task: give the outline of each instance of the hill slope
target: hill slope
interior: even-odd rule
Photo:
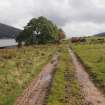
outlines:
[[[100,33],[93,36],[104,37],[105,37],[105,32]]]
[[[21,30],[8,25],[7,25],[0,23],[0,39],[7,38],[16,38],[16,37],[19,33],[20,31],[21,33]]]

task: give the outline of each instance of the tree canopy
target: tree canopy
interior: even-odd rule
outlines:
[[[58,41],[60,39],[59,37],[61,30],[58,29],[58,28],[53,22],[42,16],[38,18],[35,18],[31,19],[29,23],[25,26],[24,30],[17,36],[16,41],[20,43],[25,42],[25,44],[44,44],[46,43]]]

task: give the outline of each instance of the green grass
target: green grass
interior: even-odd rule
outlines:
[[[105,91],[105,44],[89,44],[91,45],[87,44],[84,45],[80,44],[82,45],[77,44],[79,45],[73,45],[73,47],[76,52],[80,57],[86,66],[87,67],[87,71],[88,71],[92,79],[98,87],[99,87]]]
[[[0,105],[13,105],[13,104],[15,101],[17,96],[21,95],[22,92],[29,83],[40,71],[44,64],[45,65],[47,63],[52,56],[53,53],[55,52],[56,48],[50,45],[46,45],[44,46],[40,45],[40,46],[29,47],[25,47],[18,49],[4,49],[0,50]]]
[[[46,105],[83,105],[82,103],[82,99],[80,95],[80,88],[78,82],[75,77],[74,73],[74,69],[72,64],[71,61],[69,54],[65,46],[64,47],[60,47],[60,61],[58,66],[56,70],[56,71],[52,85],[51,91],[48,98],[47,103]],[[68,79],[70,80],[66,80],[65,75],[66,74],[68,74],[70,78]],[[67,91],[66,88],[68,85],[69,87],[70,92]]]

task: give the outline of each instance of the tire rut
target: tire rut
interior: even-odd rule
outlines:
[[[19,97],[17,99],[14,105],[43,105],[44,103],[45,98],[49,88],[50,88],[50,85],[52,81],[53,77],[54,71],[58,63],[58,55],[56,55],[52,58],[51,62],[46,65],[45,66],[42,70],[41,72],[30,84],[24,91],[22,95]]]
[[[105,105],[105,97],[104,96],[100,91],[94,84],[90,79],[89,76],[81,62],[80,62],[75,54],[72,50],[73,49],[69,49],[70,54],[72,58],[72,60],[76,70],[76,76],[79,82],[81,87],[82,95],[83,95],[87,105]]]

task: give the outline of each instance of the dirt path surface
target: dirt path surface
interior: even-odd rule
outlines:
[[[94,83],[90,80],[89,76],[84,67],[77,58],[76,56],[71,49],[69,51],[73,61],[73,63],[75,67],[76,71],[76,75],[81,87],[81,90],[84,96],[85,102],[86,100],[87,105],[105,105],[105,98],[101,92],[100,91],[100,90],[95,87]]]
[[[58,63],[58,57],[56,54],[51,61],[52,62],[48,64],[42,69],[41,73],[36,77],[38,78],[35,78],[29,86],[25,90],[21,96],[17,98],[16,103],[13,105],[42,105],[44,104],[44,100],[46,96],[46,94],[50,86],[53,76],[54,70],[56,66]]]

